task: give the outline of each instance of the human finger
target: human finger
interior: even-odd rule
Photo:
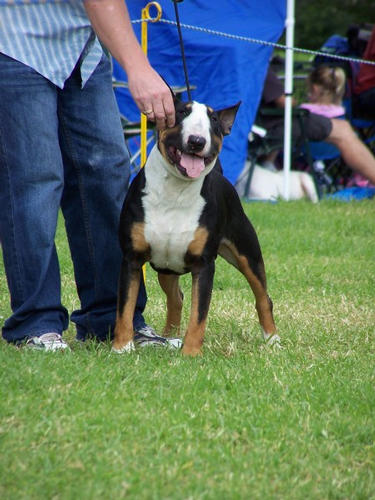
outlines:
[[[157,129],[160,130],[166,128],[166,116],[165,112],[164,107],[161,101],[159,100],[160,101],[155,101],[153,105],[153,114],[156,124]]]
[[[162,103],[167,127],[173,127],[175,124],[175,108],[174,103],[171,92],[170,91],[168,87],[167,92],[163,93],[162,99]]]
[[[147,120],[153,122],[155,119],[154,110],[153,112],[152,104],[148,104],[150,105],[144,105],[141,111],[143,115],[144,114],[146,116]]]

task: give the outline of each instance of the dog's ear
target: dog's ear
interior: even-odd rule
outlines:
[[[219,118],[222,127],[223,135],[227,135],[230,134],[237,112],[238,109],[241,103],[241,101],[238,102],[238,103],[233,106],[217,111],[216,112]]]

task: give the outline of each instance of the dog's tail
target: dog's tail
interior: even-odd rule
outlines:
[[[311,200],[313,203],[317,203],[319,200],[316,187],[311,175],[305,172],[300,172],[301,178],[301,185],[304,192],[307,198]]]

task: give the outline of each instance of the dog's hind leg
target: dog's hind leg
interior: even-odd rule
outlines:
[[[201,349],[203,342],[206,324],[207,316],[211,298],[214,274],[215,270],[215,262],[213,261],[202,268],[200,271],[192,273],[192,294],[190,318],[184,341],[182,352],[186,355],[195,356],[201,354]]]
[[[178,334],[180,330],[181,315],[183,303],[183,294],[179,286],[179,275],[158,273],[158,277],[159,283],[167,298],[167,317],[164,329],[164,334],[168,334],[174,331]]]
[[[279,343],[280,339],[276,332],[276,328],[272,313],[273,305],[271,300],[267,293],[266,278],[263,260],[259,244],[254,230],[251,225],[251,231],[243,232],[240,237],[241,241],[236,244],[228,240],[223,240],[219,249],[219,254],[238,269],[245,277],[249,284],[254,294],[256,302],[256,308],[263,333],[264,340],[270,344]],[[238,249],[242,247],[242,252]]]
[[[119,353],[130,352],[134,349],[133,336],[134,338],[133,319],[140,283],[140,277],[141,269],[132,269],[130,264],[124,259],[123,259],[121,267],[119,288],[117,314],[112,351]]]

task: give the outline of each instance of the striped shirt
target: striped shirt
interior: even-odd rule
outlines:
[[[92,29],[83,4],[83,0],[0,0],[0,52],[29,66],[60,88],[64,88],[64,83],[70,76],[78,61],[80,61],[81,78],[83,87],[101,59],[103,52],[102,47]]]

